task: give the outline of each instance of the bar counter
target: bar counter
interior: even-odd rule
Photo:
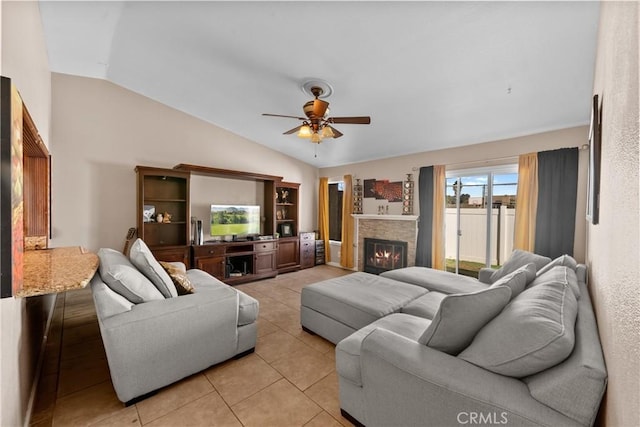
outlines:
[[[97,270],[99,261],[96,254],[88,251],[81,247],[65,247],[37,250],[29,250],[24,252],[24,277],[23,288],[15,293],[14,297],[27,297],[62,292],[85,288]]]

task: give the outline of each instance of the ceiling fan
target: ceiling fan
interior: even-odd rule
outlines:
[[[292,134],[297,132],[297,136],[310,139],[314,143],[320,143],[323,138],[340,138],[343,134],[331,125],[334,124],[370,124],[371,120],[369,116],[351,117],[328,117],[329,110],[328,109],[329,103],[319,98],[323,95],[324,91],[322,87],[318,86],[312,86],[309,90],[315,97],[315,99],[304,104],[303,108],[306,118],[294,116],[264,113],[263,116],[293,118],[303,121],[301,125],[282,133],[286,135]]]

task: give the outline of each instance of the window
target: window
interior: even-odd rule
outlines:
[[[344,182],[340,180],[339,182],[329,183],[329,239],[333,241],[342,241],[342,208],[343,198]]]
[[[496,267],[502,264],[513,249],[514,225],[518,174],[516,164],[471,170],[447,171],[446,188],[445,239],[446,267],[449,271],[476,277],[479,269],[486,266]]]

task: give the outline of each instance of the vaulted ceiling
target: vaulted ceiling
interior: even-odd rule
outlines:
[[[324,167],[488,141],[587,124],[589,120],[598,23],[599,3],[582,1],[557,2],[485,1],[480,2],[312,1],[281,2],[261,1],[151,1],[129,2],[40,1],[40,6],[52,71],[107,80],[315,166]],[[303,116],[302,105],[311,98],[300,89],[303,83],[314,78],[328,82],[334,91],[327,99],[331,116],[371,116],[371,125],[334,125],[345,135],[338,139],[326,139],[319,145],[283,132],[301,124],[297,119],[264,117],[261,113]]]

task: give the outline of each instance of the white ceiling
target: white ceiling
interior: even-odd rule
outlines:
[[[105,79],[320,168],[512,137],[589,123],[599,7],[598,2],[403,2],[389,1],[322,2],[218,1],[175,2],[159,1],[126,2],[40,1],[51,71]],[[263,117],[261,112],[302,116],[302,105],[310,99],[299,87],[311,77],[329,81],[335,92],[329,97],[331,116],[371,116],[371,125],[335,125],[345,136],[324,141],[319,146],[284,132],[300,124],[295,119]]]

